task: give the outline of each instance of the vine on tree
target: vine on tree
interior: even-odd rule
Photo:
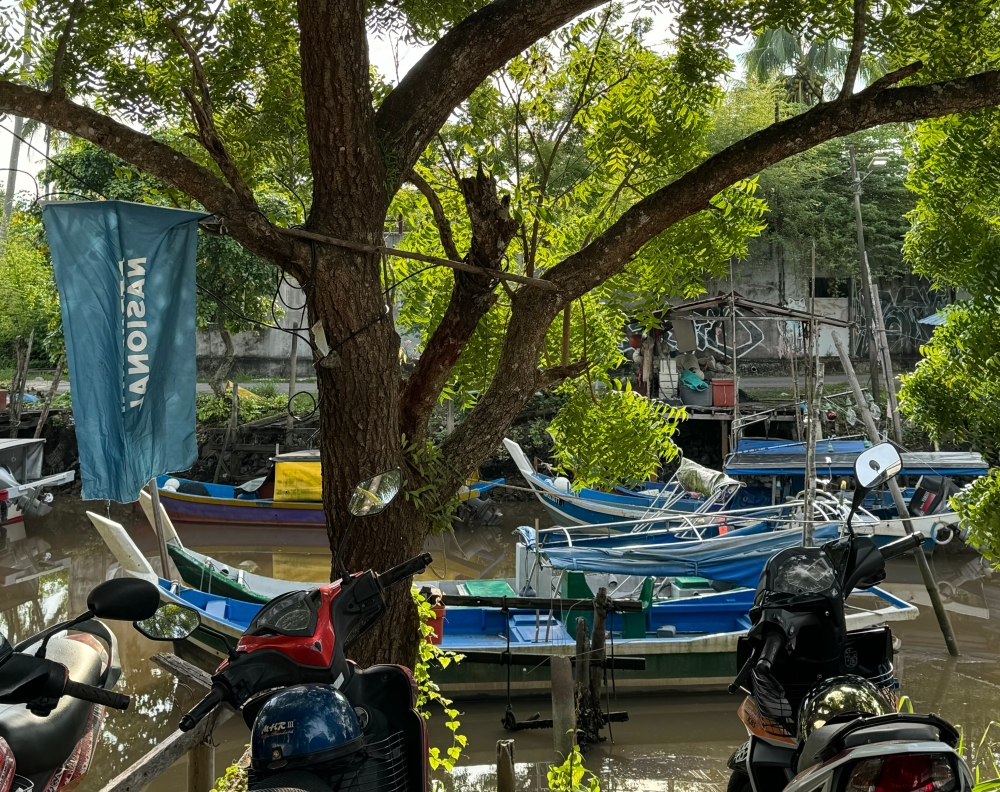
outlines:
[[[429,705],[433,702],[440,706],[446,719],[445,726],[453,733],[453,744],[442,754],[440,747],[431,747],[429,751],[429,764],[432,769],[442,768],[451,771],[468,742],[466,735],[459,733],[459,711],[454,708],[452,700],[442,695],[439,686],[429,677],[432,664],[443,669],[464,659],[464,655],[442,649],[428,640],[435,630],[430,623],[435,614],[431,605],[416,589],[410,589],[418,609],[420,628],[420,637],[418,658],[414,668],[414,677],[418,687],[416,709],[426,721],[432,716]]]

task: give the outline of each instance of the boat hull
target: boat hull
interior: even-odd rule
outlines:
[[[160,489],[160,499],[172,519],[181,522],[216,523],[230,523],[244,525],[271,525],[276,526],[289,524],[321,527],[325,527],[325,514],[321,503],[290,503],[278,504],[271,501],[258,501],[208,497],[179,493]]]

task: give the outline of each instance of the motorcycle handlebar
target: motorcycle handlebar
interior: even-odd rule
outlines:
[[[924,541],[924,537],[919,531],[883,546],[880,550],[883,559],[887,561],[915,549],[920,548]]]
[[[423,553],[388,570],[379,576],[379,581],[384,588],[390,587],[396,583],[415,574],[422,572],[432,561],[431,555],[427,553]]]
[[[214,685],[208,694],[186,714],[181,719],[179,725],[180,731],[186,732],[191,730],[219,704],[225,700],[225,691],[220,685]]]
[[[130,697],[107,689],[82,683],[67,679],[61,694],[120,710],[126,710],[130,703]]]
[[[773,631],[768,633],[765,642],[761,655],[756,664],[756,671],[760,674],[769,674],[777,656],[784,643],[784,637],[783,633]]]

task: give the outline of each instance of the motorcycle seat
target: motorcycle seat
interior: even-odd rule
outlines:
[[[868,744],[895,741],[910,741],[917,742],[936,741],[940,739],[939,730],[933,725],[901,722],[877,725],[855,731],[846,737],[844,748],[853,748]],[[839,723],[818,728],[807,738],[796,764],[796,772],[801,772],[832,757],[825,755],[839,733],[848,723]]]
[[[0,704],[0,736],[11,746],[16,762],[18,775],[31,776],[57,768],[71,755],[76,745],[87,729],[93,706],[91,703],[64,695],[48,717],[39,717],[29,712],[24,704]],[[45,657],[68,667],[70,679],[92,685],[99,684],[102,668],[102,658],[93,648],[82,642],[63,637],[50,639]]]

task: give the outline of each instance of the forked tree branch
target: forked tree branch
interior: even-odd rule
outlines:
[[[857,76],[863,54],[865,35],[865,19],[867,4],[867,0],[854,0],[853,30],[851,47],[845,69],[843,84],[837,101],[844,101],[853,94]]]
[[[63,97],[57,97],[27,86],[0,80],[0,112],[34,119],[60,131],[89,141],[176,188],[197,201],[208,211],[224,217],[229,233],[254,254],[278,266],[289,268],[297,278],[309,272],[309,247],[277,232],[263,215],[244,206],[233,189],[211,171],[173,148],[143,133]]]
[[[195,122],[199,132],[199,140],[207,151],[246,208],[259,211],[258,205],[251,189],[242,176],[218,133],[214,120],[214,112],[208,82],[201,59],[175,20],[167,19],[166,24],[189,58],[200,93],[200,100],[189,86],[184,86],[182,90],[191,107]]]
[[[400,400],[400,430],[407,438],[425,438],[430,414],[462,353],[482,319],[497,300],[496,281],[486,276],[456,271],[450,300],[444,314],[405,385]],[[461,179],[460,183],[472,229],[472,240],[466,263],[498,271],[510,241],[517,232],[518,224],[509,214],[509,196],[498,196],[496,181],[479,166],[475,176]]]
[[[438,229],[440,239],[447,258],[458,261],[462,258],[455,243],[452,228],[440,198],[429,183],[414,169],[407,175],[407,180],[418,189],[430,206],[435,223]]]
[[[602,4],[602,0],[495,0],[459,23],[437,42],[409,71],[384,100],[376,116],[376,133],[386,162],[400,163],[393,177],[398,185],[455,108],[471,94],[490,75],[535,42],[590,9]]]

